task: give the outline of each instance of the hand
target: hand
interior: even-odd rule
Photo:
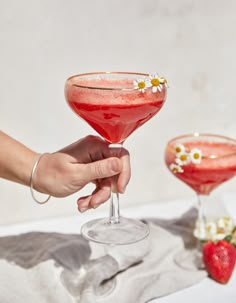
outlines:
[[[92,181],[95,185],[95,190],[89,195],[78,199],[78,209],[82,212],[90,208],[95,208],[109,199],[111,192],[111,181],[110,177],[117,175],[116,191],[123,194],[131,176],[129,154],[127,150],[122,148],[119,158],[112,157],[112,153],[105,141],[98,137],[94,136],[88,136],[54,153],[44,155],[39,162],[34,178],[34,188],[40,192],[49,194],[56,197],[65,197],[74,193],[80,190],[86,185]]]

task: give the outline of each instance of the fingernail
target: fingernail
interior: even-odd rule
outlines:
[[[123,194],[124,194],[126,190],[126,186],[122,187],[121,186],[120,193]]]
[[[94,204],[93,207],[94,209],[98,208],[101,204],[102,203],[96,203],[98,204]]]
[[[126,187],[123,188],[121,193],[124,194],[126,190]]]
[[[82,213],[86,211],[87,210],[89,209],[86,207],[82,207],[78,209],[80,210],[79,211]]]

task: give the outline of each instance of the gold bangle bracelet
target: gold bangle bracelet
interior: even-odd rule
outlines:
[[[33,185],[33,180],[35,172],[37,168],[39,162],[44,155],[48,153],[44,153],[40,155],[36,161],[34,165],[31,173],[30,182],[30,189],[31,195],[34,201],[39,204],[44,204],[48,202],[51,197],[50,195],[48,196],[46,200],[42,201],[40,201],[35,197]]]

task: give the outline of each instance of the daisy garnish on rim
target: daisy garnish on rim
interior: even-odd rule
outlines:
[[[175,173],[183,173],[184,171],[183,166],[185,166],[191,163],[195,165],[198,164],[200,164],[202,159],[202,151],[197,148],[194,148],[189,151],[187,150],[186,149],[184,145],[180,143],[179,143],[174,146],[173,147],[174,150],[173,151],[175,155],[176,156],[174,162],[176,163],[172,163],[170,166],[170,169]]]
[[[189,153],[188,153],[184,151],[179,153],[175,156],[177,156],[176,161],[177,164],[180,165],[188,165],[186,164],[190,163],[191,159]]]
[[[134,89],[138,90],[143,93],[144,93],[147,88],[147,84],[145,79],[137,79],[139,80],[135,80],[133,81],[134,87]]]
[[[160,77],[159,80],[162,85],[165,85],[166,88],[168,88],[168,84],[167,80],[163,77]]]
[[[174,146],[175,154],[178,155],[185,152],[185,148],[183,144],[177,144]]]
[[[164,85],[167,89],[168,86],[167,81],[164,77],[159,77],[157,73],[150,75],[143,79],[140,79],[142,78],[133,81],[133,85],[134,89],[139,91],[140,92],[144,93],[145,92],[147,88],[151,88],[153,93],[156,93],[157,91],[161,92]]]
[[[156,72],[155,74],[151,75],[150,74],[148,78],[147,79],[147,86],[152,88],[152,92],[155,93],[158,91],[160,91],[161,93],[162,88],[162,84],[164,84],[164,80],[165,80],[164,78],[160,78]]]
[[[172,163],[170,166],[170,170],[174,173],[182,173],[183,171],[182,167],[180,165]]]
[[[202,154],[201,150],[200,150],[196,148],[195,148],[191,150],[190,155],[191,162],[195,164],[199,164],[200,163],[202,158]]]

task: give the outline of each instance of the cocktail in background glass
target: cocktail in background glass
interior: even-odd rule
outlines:
[[[200,240],[214,239],[224,237],[230,230],[233,226],[233,222],[231,218],[219,214],[219,218],[214,222],[207,220],[204,205],[208,196],[212,193],[211,192],[221,184],[232,178],[236,175],[236,140],[224,136],[211,134],[197,134],[184,135],[174,138],[168,142],[165,152],[165,161],[168,168],[175,176],[189,186],[196,192],[198,199],[198,218],[196,222],[196,226],[193,234]],[[212,203],[212,208],[215,208]]]
[[[119,156],[124,141],[138,128],[158,113],[166,100],[167,84],[165,78],[160,78],[157,74],[151,75],[141,73],[119,72],[102,72],[100,73],[91,73],[76,75],[67,79],[65,86],[65,96],[68,103],[71,108],[76,114],[87,122],[107,143],[112,150],[113,155]],[[114,184],[110,204],[110,214],[109,218],[93,220],[82,226],[81,233],[88,239],[96,242],[108,244],[126,244],[136,242],[144,238],[150,233],[147,225],[139,220],[129,219],[120,216],[119,203],[119,194],[116,192]]]

